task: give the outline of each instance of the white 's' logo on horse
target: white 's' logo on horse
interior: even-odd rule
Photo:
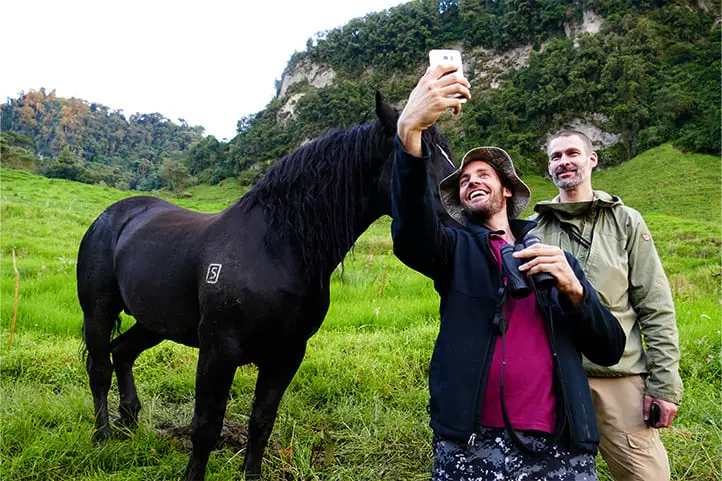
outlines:
[[[221,264],[209,264],[206,278],[206,282],[210,284],[217,284],[222,266]]]

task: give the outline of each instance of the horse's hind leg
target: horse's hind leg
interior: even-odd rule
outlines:
[[[118,389],[120,397],[119,410],[119,417],[113,422],[116,426],[126,429],[134,429],[137,425],[141,404],[136,391],[132,369],[134,362],[140,353],[156,345],[163,340],[161,336],[149,330],[138,322],[111,343],[112,360],[118,383]]]
[[[110,358],[110,338],[121,308],[104,310],[94,309],[85,311],[84,320],[83,335],[87,350],[86,367],[89,378],[89,382],[94,401],[95,421],[95,428],[92,436],[96,442],[101,443],[108,439],[112,433],[108,418],[107,397],[111,384],[113,368]]]
[[[119,315],[124,306],[113,269],[110,231],[102,228],[103,215],[95,221],[82,240],[79,251],[77,269],[77,284],[78,298],[84,315],[83,334],[87,354],[86,363],[90,387],[93,396],[95,416],[94,440],[101,443],[111,436],[111,429],[108,418],[107,397],[111,382],[113,369],[110,357],[111,338],[119,320]]]
[[[290,347],[284,353],[266,363],[259,364],[259,371],[255,391],[252,413],[249,421],[248,442],[244,465],[247,480],[256,479],[260,477],[263,454],[274,425],[281,399],[302,361],[305,353],[306,343],[302,342],[298,345]]]

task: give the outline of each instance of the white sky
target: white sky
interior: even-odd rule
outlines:
[[[134,113],[159,113],[175,122],[181,117],[191,125],[200,125],[219,139],[234,137],[237,121],[242,117],[262,110],[275,94],[275,80],[280,78],[292,54],[305,50],[306,41],[316,33],[344,25],[351,19],[406,2],[400,0],[205,0],[201,1],[137,0],[112,1],[92,0],[26,0],[3,2],[0,12],[0,44],[3,54],[3,71],[0,75],[0,103],[32,89],[55,90],[59,97],[73,97],[102,104],[114,110],[122,109],[127,118]]]

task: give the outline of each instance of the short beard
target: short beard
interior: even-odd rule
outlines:
[[[569,190],[577,187],[584,182],[584,177],[580,171],[578,170],[572,178],[564,181],[560,180],[557,174],[552,176],[552,180],[557,187],[562,190]]]
[[[504,208],[503,196],[501,191],[491,194],[490,202],[486,205],[477,209],[470,209],[466,206],[462,204],[462,209],[466,217],[473,223],[479,225],[484,225],[492,217]]]

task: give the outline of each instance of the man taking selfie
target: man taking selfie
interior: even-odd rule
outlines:
[[[624,333],[607,308],[602,305],[575,258],[556,247],[545,245],[527,234],[536,224],[516,219],[531,199],[529,189],[518,177],[508,154],[500,148],[482,146],[465,154],[459,169],[438,186],[446,212],[462,225],[458,228],[443,227],[435,213],[426,167],[431,146],[422,144],[421,135],[447,108],[459,112],[463,98],[470,99],[468,81],[450,65],[436,65],[427,70],[411,94],[400,117],[392,177],[392,232],[395,253],[406,265],[433,279],[440,298],[441,323],[430,365],[430,409],[434,454],[433,480],[597,480],[594,457],[599,440],[589,389],[581,360],[581,354],[601,365],[617,364],[624,347]]]

